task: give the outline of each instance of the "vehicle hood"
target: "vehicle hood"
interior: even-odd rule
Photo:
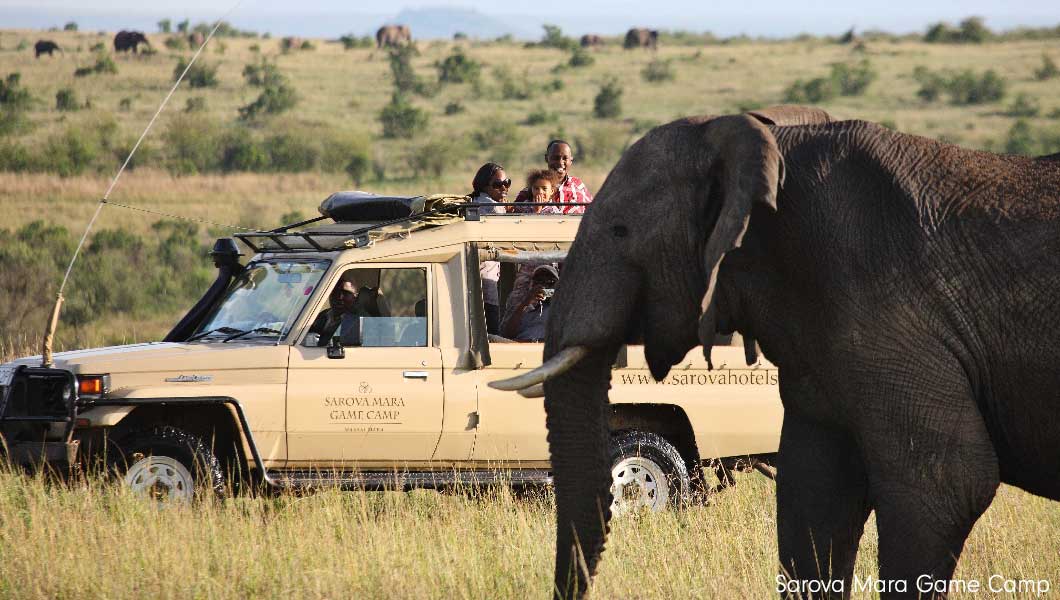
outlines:
[[[110,374],[164,372],[192,373],[200,371],[286,367],[286,352],[277,352],[277,347],[272,344],[250,343],[176,343],[153,342],[62,352],[53,355],[53,360],[56,368],[67,369],[77,374]],[[6,364],[16,365],[39,366],[42,358],[38,355],[19,359]]]

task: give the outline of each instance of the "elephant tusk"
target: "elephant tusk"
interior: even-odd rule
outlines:
[[[526,398],[541,398],[545,396],[543,384],[536,384],[524,389],[518,390],[518,394]]]
[[[584,346],[572,346],[562,350],[539,367],[527,373],[506,379],[489,382],[489,387],[505,391],[513,391],[522,390],[544,382],[567,371],[583,358],[590,350]]]

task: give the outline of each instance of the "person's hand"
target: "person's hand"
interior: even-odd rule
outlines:
[[[545,296],[543,286],[539,285],[534,285],[526,298],[523,302],[524,307],[528,307],[539,304],[545,300]]]

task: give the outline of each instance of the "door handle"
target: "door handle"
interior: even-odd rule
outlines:
[[[403,374],[404,378],[411,379],[421,379],[426,380],[428,377],[428,371],[404,371]]]

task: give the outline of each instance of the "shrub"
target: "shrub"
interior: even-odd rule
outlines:
[[[1041,109],[1039,103],[1033,98],[1026,94],[1020,93],[1006,111],[1006,116],[1017,117],[1034,117],[1038,115]]]
[[[261,57],[257,63],[250,63],[245,65],[242,73],[248,85],[256,87],[264,87],[272,84],[281,82],[285,80],[284,76],[280,72],[278,66],[274,63],[268,61],[265,57]]]
[[[20,39],[16,46],[15,50],[18,52],[21,52],[25,50],[29,47],[29,42],[24,39]]]
[[[206,98],[201,96],[188,97],[185,103],[184,113],[202,112],[206,111],[207,107]]]
[[[92,134],[81,129],[71,127],[59,134],[54,135],[47,140],[42,156],[42,167],[63,177],[73,176],[82,174],[92,163],[99,153],[100,148],[98,142]]]
[[[652,59],[644,68],[641,72],[641,76],[646,82],[655,83],[673,80],[675,77],[675,72],[671,65],[670,61],[666,60]]]
[[[218,65],[211,65],[203,60],[197,60],[189,69],[188,64],[185,58],[181,57],[178,61],[173,73],[173,78],[175,82],[184,72],[187,68],[187,73],[184,77],[190,87],[196,88],[215,87],[219,84],[217,76]]]
[[[1004,151],[1009,154],[1036,155],[1036,146],[1030,125],[1027,121],[1020,119],[1014,123],[1008,132],[1004,147]]]
[[[33,170],[33,160],[27,148],[21,144],[13,142],[0,141],[0,171],[13,172],[20,172]]]
[[[980,76],[976,76],[970,69],[959,72],[951,78],[947,86],[953,104],[961,105],[986,103],[998,101],[1004,96],[1005,88],[1005,81],[992,69],[985,72]]]
[[[481,149],[486,153],[483,159],[505,164],[512,163],[518,156],[524,145],[523,135],[517,126],[505,118],[494,116],[486,119],[478,129],[472,132],[471,138],[475,146]]]
[[[961,22],[956,29],[944,22],[940,22],[930,25],[924,37],[924,41],[930,43],[982,43],[991,39],[993,34],[984,24],[982,19],[978,17],[970,17]]]
[[[440,83],[453,83],[457,84],[474,82],[479,78],[482,64],[470,58],[459,48],[455,48],[451,54],[442,61],[434,63],[439,73],[438,79]]]
[[[342,43],[345,50],[349,50],[357,48],[369,48],[373,46],[374,42],[370,36],[364,36],[358,37],[351,34],[347,34],[340,37],[340,42]]]
[[[132,103],[133,99],[130,97],[124,97],[119,100],[118,110],[121,112],[130,112],[132,108]]]
[[[412,57],[416,51],[412,46],[407,45],[391,49],[388,54],[388,58],[395,88],[400,93],[420,93],[423,89],[423,85],[416,74],[411,63]]]
[[[877,77],[877,73],[872,67],[870,62],[866,59],[854,64],[838,63],[832,65],[831,77],[838,87],[839,94],[845,96],[855,96],[863,94],[872,81]]]
[[[533,94],[533,87],[527,71],[524,72],[521,78],[517,79],[513,76],[509,69],[505,67],[498,67],[493,70],[493,77],[500,83],[502,98],[508,100],[523,100],[531,98]]]
[[[453,156],[456,149],[452,141],[448,139],[438,139],[429,141],[412,149],[408,158],[408,163],[416,177],[430,176],[436,178],[440,177],[444,174],[446,167],[451,166],[455,161]]]
[[[616,161],[626,147],[629,136],[625,129],[614,125],[598,125],[589,128],[585,134],[575,136],[573,143],[575,154],[580,162],[589,165],[609,165]]]
[[[187,48],[188,44],[186,40],[181,37],[172,36],[165,38],[164,45],[168,48],[172,50],[183,50]]]
[[[74,32],[78,31],[78,26],[76,22],[71,21],[64,24],[63,29],[65,31],[74,31]]]
[[[300,45],[299,49],[303,51],[312,51],[316,49],[315,45],[311,41],[305,40]]]
[[[585,67],[592,66],[595,62],[594,57],[584,48],[579,45],[577,45],[572,48],[568,65],[573,68]]]
[[[834,79],[821,77],[809,80],[810,81],[797,80],[785,90],[784,101],[790,103],[808,103],[812,104],[824,102],[836,97],[839,93],[838,85]]]
[[[167,34],[171,33],[172,27],[172,23],[171,19],[166,18],[158,21],[157,25],[159,32]]]
[[[551,113],[540,107],[528,114],[523,123],[529,126],[534,126],[546,123],[554,122],[558,122],[558,115],[555,113]]]
[[[465,106],[459,101],[454,101],[447,104],[444,108],[444,115],[452,115],[462,113],[466,111]]]
[[[97,54],[95,63],[91,66],[87,67],[80,67],[75,70],[74,77],[80,77],[95,74],[117,74],[118,70],[117,65],[111,56],[103,51]]]
[[[1039,81],[1044,81],[1060,75],[1060,68],[1058,68],[1055,62],[1047,55],[1043,54],[1042,57],[1042,66],[1034,71],[1034,78]]]
[[[593,112],[595,117],[603,119],[606,118],[615,118],[621,115],[622,110],[621,105],[621,97],[623,90],[616,79],[609,79],[602,84],[597,94],[594,98],[594,107]]]
[[[262,172],[267,171],[270,165],[270,156],[264,145],[253,137],[253,133],[244,127],[237,127],[225,133],[221,142],[222,149],[219,167],[225,172],[240,171]]]
[[[351,155],[344,169],[345,172],[349,177],[355,186],[359,186],[364,180],[370,166],[370,159],[366,153]]]
[[[8,75],[5,80],[0,81],[0,106],[10,109],[17,110],[27,109],[32,102],[32,97],[27,89],[22,86],[20,82],[21,76],[19,72],[13,72]]]
[[[82,109],[75,92],[72,88],[64,87],[57,91],[56,96],[56,109],[60,111],[76,111]]]
[[[578,47],[578,43],[572,38],[565,36],[559,26],[548,24],[543,24],[544,33],[539,45],[545,47],[557,48],[564,50],[571,50]]]
[[[265,141],[265,146],[270,158],[270,166],[273,171],[288,172],[296,172],[305,171],[315,168],[320,156],[320,150],[308,137],[295,132],[285,132],[269,136]]]
[[[163,134],[164,146],[167,152],[166,163],[171,172],[178,174],[206,173],[217,169],[221,159],[220,145],[217,138],[218,125],[211,120],[200,115],[191,115],[184,113],[178,113],[172,118]]]
[[[286,82],[266,86],[256,100],[238,109],[241,120],[251,120],[263,115],[274,115],[283,113],[297,105],[298,97],[294,89]]]
[[[405,97],[395,92],[390,103],[383,108],[379,116],[383,127],[383,136],[387,138],[413,138],[418,131],[426,127],[429,119],[426,112],[410,104]]]
[[[102,53],[106,51],[105,43],[99,42],[90,46],[89,50],[92,52]]]
[[[946,80],[941,74],[933,72],[922,66],[917,66],[914,71],[913,77],[921,85],[916,94],[919,98],[927,102],[933,102],[937,100],[946,89]]]
[[[356,158],[363,163],[363,170],[367,171],[370,158],[369,150],[371,146],[366,135],[347,132],[321,136],[322,149],[319,164],[321,170],[329,172],[347,172],[351,161]]]
[[[550,92],[559,91],[564,89],[565,85],[562,79],[558,78],[554,78],[546,85],[545,90],[546,92]]]

